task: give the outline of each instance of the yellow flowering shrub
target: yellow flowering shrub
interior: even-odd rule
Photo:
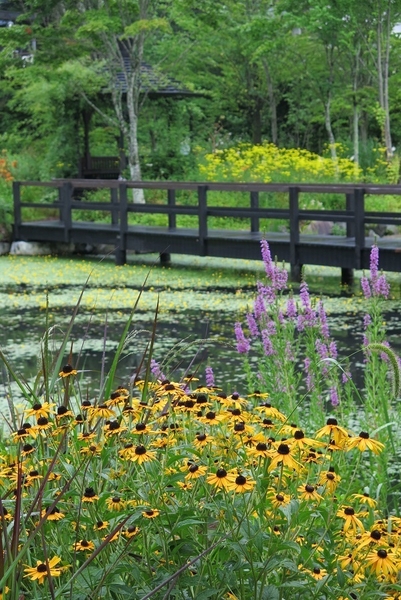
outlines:
[[[254,181],[269,183],[274,182],[327,182],[340,181],[344,182],[359,181],[363,178],[363,171],[358,165],[348,158],[341,157],[340,151],[337,161],[333,161],[331,158],[318,155],[307,150],[296,148],[280,148],[271,143],[265,142],[260,145],[252,145],[245,142],[224,150],[217,150],[213,153],[206,154],[203,162],[199,167],[200,173],[208,180],[220,180],[245,182]]]

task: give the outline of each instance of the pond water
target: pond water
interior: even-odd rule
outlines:
[[[126,267],[115,267],[111,260],[87,259],[67,259],[23,257],[0,257],[0,347],[19,374],[27,380],[35,376],[40,366],[40,341],[46,329],[46,312],[53,331],[52,338],[55,352],[59,346],[85,281],[90,277],[71,335],[74,366],[83,372],[84,381],[90,392],[99,388],[103,361],[106,369],[110,366],[128,316],[138,299],[139,291],[146,278],[145,290],[141,293],[130,331],[130,338],[118,369],[116,385],[127,385],[129,378],[137,372],[150,339],[156,307],[159,302],[154,355],[170,378],[179,378],[186,371],[197,374],[203,383],[206,364],[212,366],[216,376],[216,383],[226,391],[245,391],[245,383],[241,365],[242,361],[235,348],[234,323],[252,304],[257,279],[263,279],[262,263],[254,261],[227,261],[223,259],[204,259],[189,257],[173,257],[174,268],[162,268],[156,265],[157,257],[132,255]],[[356,285],[354,292],[340,289],[340,270],[324,268],[308,268],[305,275],[312,293],[324,296],[332,335],[336,340],[342,357],[352,355],[353,369],[357,370],[363,358],[360,350],[362,338],[362,319],[366,307]],[[395,350],[401,352],[401,322],[399,318],[401,274],[390,274],[392,298],[388,303],[384,317],[387,324],[388,340]],[[0,374],[5,391],[8,384],[4,367]]]

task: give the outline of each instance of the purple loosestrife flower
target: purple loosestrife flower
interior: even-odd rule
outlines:
[[[335,386],[332,386],[329,391],[331,404],[333,407],[337,407],[339,404],[339,399],[337,390]]]
[[[287,317],[288,319],[293,320],[295,319],[297,315],[297,311],[296,304],[294,298],[290,296],[287,301],[286,311]]]
[[[378,275],[379,259],[379,250],[377,246],[373,245],[371,249],[370,258],[370,273],[371,281],[374,283],[376,280]]]
[[[327,321],[327,316],[322,301],[320,301],[319,304],[318,311],[321,327],[321,331],[324,338],[328,339],[330,334],[329,333],[329,329]]]
[[[306,374],[306,386],[308,391],[312,390],[313,384],[313,376],[310,368],[311,366],[311,361],[309,357],[304,358],[304,366]]]
[[[271,336],[276,334],[276,325],[274,321],[270,320],[269,320],[266,325],[266,330],[268,335]]]
[[[266,356],[270,356],[275,353],[268,331],[265,328],[261,333],[262,337],[262,341],[264,352]]]
[[[278,291],[282,290],[286,288],[288,279],[288,275],[287,271],[283,268],[278,268],[280,267],[275,266],[273,274],[273,287]]]
[[[370,314],[365,314],[363,321],[365,331],[372,322],[372,320]]]
[[[342,383],[344,384],[348,382],[349,381],[351,381],[352,377],[350,372],[343,372],[342,375]]]
[[[373,292],[375,296],[382,296],[386,299],[388,298],[390,291],[390,286],[386,279],[386,276],[382,273],[373,284]]]
[[[162,372],[159,364],[156,360],[152,359],[151,360],[151,371],[155,378],[158,379],[162,380],[166,379],[165,375]]]
[[[369,281],[368,280],[364,275],[361,279],[361,286],[363,294],[366,299],[368,299],[370,298],[372,294]]]
[[[261,245],[261,249],[262,259],[264,263],[265,269],[266,274],[269,279],[272,279],[273,270],[274,268],[274,264],[272,260],[269,245],[267,241],[268,240],[261,240],[260,245]]]
[[[329,343],[329,354],[331,358],[336,359],[337,359],[338,354],[336,342],[334,340]]]
[[[237,321],[235,324],[235,333],[237,344],[237,351],[242,354],[246,354],[249,352],[250,348],[250,344],[249,340],[246,339],[243,332],[241,324]]]
[[[259,294],[256,298],[254,302],[254,314],[256,319],[260,319],[260,317],[266,313],[266,309],[264,301],[262,296]]]
[[[310,308],[310,299],[308,287],[307,283],[303,281],[300,285],[300,297],[302,305],[305,308]]]
[[[251,313],[247,313],[246,318],[250,334],[253,338],[259,336],[259,332],[257,323],[253,314]]]
[[[208,387],[213,387],[215,384],[215,380],[213,370],[211,366],[207,366],[205,369],[205,373],[206,385]]]

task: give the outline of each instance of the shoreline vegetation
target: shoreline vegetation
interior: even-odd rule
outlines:
[[[77,368],[77,352],[71,331],[91,284],[91,276],[86,279],[61,341],[53,348],[52,339],[57,325],[49,323],[49,310],[45,305],[37,376],[28,383],[18,376],[18,368],[1,352],[3,368],[25,399],[14,403],[11,386],[7,386],[10,415],[0,441],[0,594],[5,600],[17,600],[22,595],[34,599],[111,600],[162,598],[242,600],[284,599],[288,594],[301,599],[400,598],[398,573],[401,565],[398,461],[401,453],[399,423],[400,360],[387,342],[383,313],[391,290],[386,275],[380,271],[378,249],[372,247],[370,272],[362,275],[364,377],[360,388],[354,383],[346,361],[339,360],[336,342],[332,337],[324,299],[312,296],[306,278],[298,290],[288,290],[288,271],[271,257],[268,242],[262,242],[262,272],[258,269],[252,301],[232,324],[233,341],[242,360],[244,393],[222,391],[217,382],[219,364],[207,364],[193,373],[190,359],[182,377],[166,370],[167,364],[154,351],[158,317],[163,298],[156,301],[153,324],[141,362],[123,385],[116,385],[116,371],[132,329],[144,290],[130,292],[131,308],[108,370],[101,368],[98,394],[88,393],[84,372]],[[247,360],[252,349],[259,358],[256,367]],[[153,270],[141,280],[143,288],[151,284]],[[48,307],[56,290],[49,290]]]

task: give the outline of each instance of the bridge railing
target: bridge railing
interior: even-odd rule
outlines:
[[[261,220],[285,220],[289,223],[290,261],[293,265],[298,264],[297,250],[300,239],[300,222],[305,221],[327,221],[346,224],[345,236],[354,239],[356,256],[360,257],[365,244],[365,225],[390,224],[401,227],[401,212],[365,211],[365,195],[401,195],[401,185],[346,184],[232,183],[153,181],[140,182],[109,180],[60,179],[49,182],[27,181],[14,183],[14,229],[16,237],[23,222],[22,213],[24,208],[58,209],[60,222],[64,225],[64,239],[68,242],[70,230],[79,219],[74,219],[74,211],[105,211],[110,213],[110,225],[119,230],[122,253],[125,249],[123,241],[129,228],[131,214],[167,214],[167,229],[178,230],[177,217],[181,215],[189,215],[196,217],[200,248],[204,245],[210,231],[212,217],[231,217],[245,219],[248,223],[248,231],[255,234],[259,233]],[[308,209],[299,208],[301,194],[339,194],[345,197],[344,210]],[[246,193],[249,205],[240,207],[210,205],[211,192]],[[21,195],[22,189],[29,186],[54,189],[57,193],[57,199],[49,202],[24,202]],[[147,201],[145,205],[132,203],[130,193],[134,189],[165,191],[164,204]],[[287,195],[287,208],[277,208],[260,205],[260,196],[265,193]],[[109,202],[87,201],[82,193],[86,190],[109,190],[110,198]],[[181,192],[190,192],[197,197],[191,206],[177,202],[177,195]]]

